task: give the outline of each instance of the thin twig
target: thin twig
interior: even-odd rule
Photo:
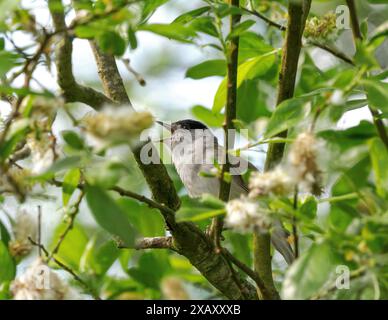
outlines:
[[[95,289],[90,288],[88,284],[83,280],[69,267],[54,257],[52,260],[60,267],[67,272],[72,275],[74,279],[80,283],[93,297],[93,298],[97,300],[101,300],[101,299],[98,294],[93,290]],[[50,256],[49,252],[48,251],[43,245],[36,242],[30,237],[28,237],[28,240],[35,246],[36,246],[41,249],[44,254],[48,257]]]
[[[144,203],[151,207],[159,210],[165,218],[167,220],[171,222],[175,223],[175,211],[164,205],[144,196],[117,186],[110,188],[109,190],[117,193],[122,196],[129,197]],[[63,186],[63,182],[58,180],[53,179],[53,180],[49,181],[54,185],[61,187]],[[85,189],[85,184],[80,183],[77,186],[78,189],[83,190]]]
[[[42,206],[38,205],[38,238],[37,240],[39,245],[38,250],[39,248],[39,257],[42,257],[42,253],[41,244],[42,244],[41,239],[41,217],[42,213],[41,211],[41,207]]]
[[[355,66],[355,64],[352,58],[351,58],[344,53],[340,51],[336,48],[329,46],[326,44],[321,43],[317,41],[311,40],[307,41],[307,44],[310,44],[316,47],[326,51],[330,53],[336,57],[352,65],[353,66]]]
[[[259,18],[264,21],[269,25],[277,28],[282,31],[286,31],[286,27],[275,22],[268,18],[264,15],[257,11],[253,9],[252,10],[245,8],[241,8],[242,10],[251,14]]]
[[[297,220],[295,216],[296,215],[293,215],[292,220],[292,227],[294,246],[294,250],[295,258],[298,258],[299,256],[299,239],[297,227]],[[294,192],[293,207],[294,211],[296,211],[298,207],[298,188],[296,185]]]
[[[323,291],[318,293],[310,298],[310,300],[317,300],[325,298],[326,296],[335,291],[339,288],[337,288],[337,284],[335,281],[331,286]],[[363,267],[362,268],[352,271],[349,276],[349,281],[352,280],[356,279],[365,275],[367,271],[367,269]]]
[[[122,61],[129,73],[133,74],[135,77],[135,78],[141,86],[146,86],[146,82],[142,75],[135,70],[133,68],[130,64],[130,59],[122,59]]]
[[[79,207],[81,203],[84,196],[84,192],[85,191],[81,190],[80,194],[76,201],[72,207],[72,209],[68,216],[69,216],[69,221],[67,226],[64,231],[63,231],[59,237],[58,241],[47,260],[51,260],[54,255],[58,253],[61,245],[65,239],[68,233],[73,229],[74,225],[75,219],[79,211]]]
[[[263,281],[260,277],[258,273],[257,273],[242,262],[230,253],[227,249],[223,248],[223,252],[226,258],[228,259],[251,278],[255,282],[257,286],[260,290],[262,292],[263,296],[269,296],[267,290]]]

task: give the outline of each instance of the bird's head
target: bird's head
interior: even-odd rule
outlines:
[[[171,147],[173,148],[179,143],[191,143],[195,140],[199,138],[203,138],[208,137],[213,140],[215,138],[210,129],[206,125],[199,121],[191,119],[180,120],[172,123],[171,124],[159,121],[155,122],[161,125],[168,130],[171,134],[167,142],[171,143]]]

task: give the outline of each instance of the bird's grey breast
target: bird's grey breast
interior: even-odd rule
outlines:
[[[219,191],[219,178],[210,176],[214,174],[214,162],[223,163],[225,154],[225,150],[220,146],[219,146],[214,137],[207,136],[205,137],[200,137],[189,143],[172,146],[172,160],[180,177],[188,192],[189,196],[194,197],[199,197],[205,193],[208,193],[218,197]],[[232,175],[231,198],[235,198],[245,193],[247,189],[240,175]]]

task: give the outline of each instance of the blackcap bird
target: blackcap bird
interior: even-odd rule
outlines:
[[[214,173],[218,171],[215,166],[217,163],[222,165],[225,161],[225,148],[219,145],[217,139],[206,125],[198,121],[189,119],[185,119],[170,124],[159,121],[155,121],[168,130],[171,134],[170,138],[162,140],[171,150],[172,161],[190,197],[199,197],[207,193],[217,197],[219,196],[220,183],[219,179]],[[243,158],[229,155],[231,180],[230,199],[238,198],[242,195],[247,195],[249,190],[241,175],[249,169],[254,170],[258,170],[253,165]],[[294,254],[287,240],[289,234],[283,227],[279,220],[274,220],[272,227],[271,239],[273,245],[282,255],[289,265],[294,259]]]

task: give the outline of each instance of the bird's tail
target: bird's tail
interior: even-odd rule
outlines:
[[[295,259],[295,255],[287,239],[289,235],[289,234],[284,228],[279,220],[278,220],[273,223],[273,228],[271,236],[271,239],[272,243],[277,251],[279,251],[284,258],[286,262],[290,265]]]

